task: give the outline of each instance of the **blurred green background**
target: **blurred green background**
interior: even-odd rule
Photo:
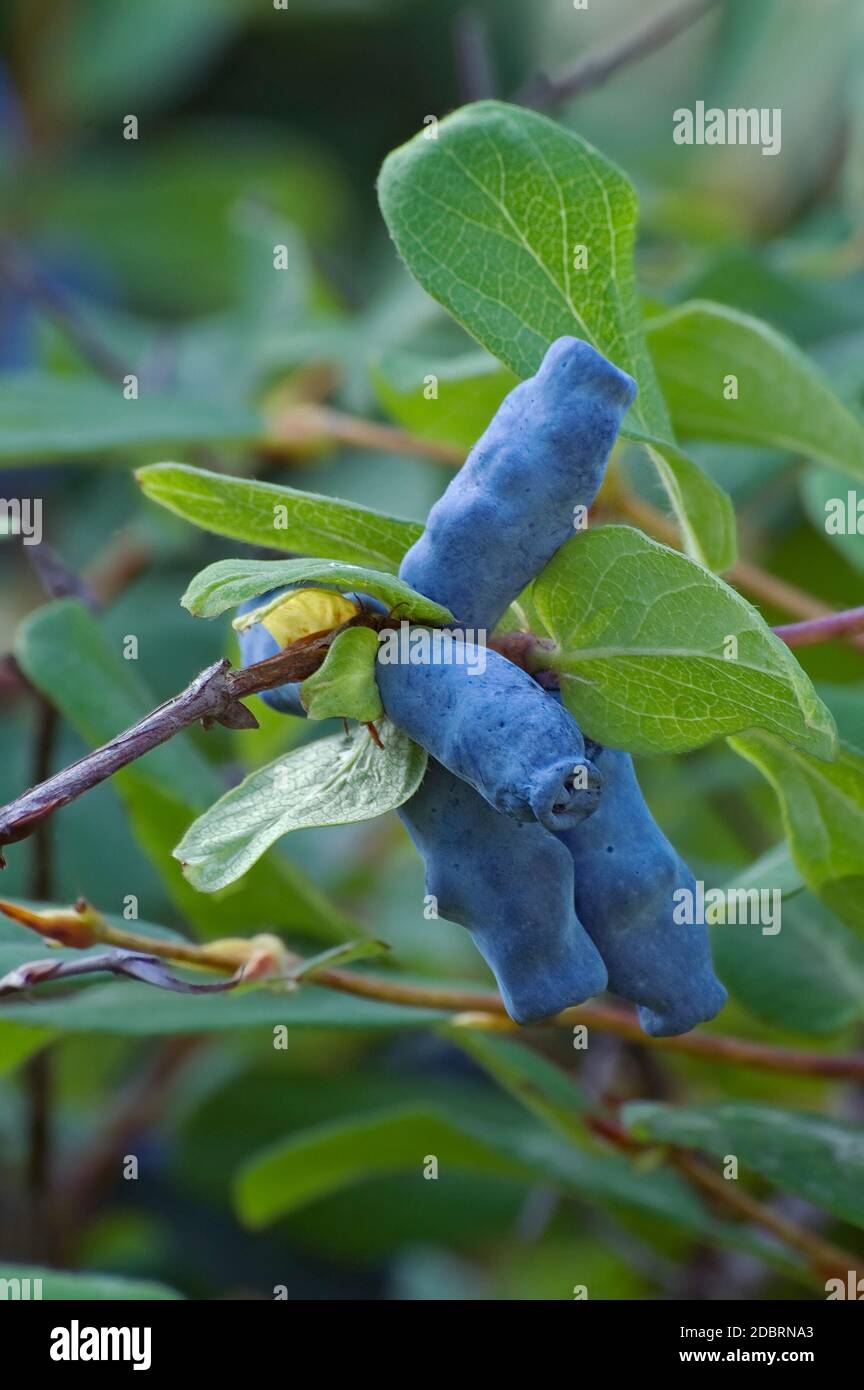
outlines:
[[[231,444],[250,413],[325,404],[355,418],[387,420],[376,392],[376,365],[403,347],[441,358],[465,350],[466,339],[399,266],[378,212],[373,183],[383,157],[433,116],[485,94],[510,98],[538,72],[564,69],[593,47],[617,41],[664,6],[643,0],[610,0],[576,13],[569,0],[291,0],[283,12],[265,0],[8,0],[0,17],[0,382],[1,496],[42,498],[45,541],[106,600],[86,632],[70,614],[54,625],[58,723],[49,762],[60,767],[186,682],[230,647],[228,624],[193,621],[177,602],[191,574],[245,548],[194,530],[140,498],[131,469],[165,457],[289,483],[422,520],[447,481],[447,469],[425,457],[293,435],[278,449]],[[298,1206],[259,1233],[243,1228],[231,1196],[238,1169],[269,1145],[328,1122],[347,1127],[390,1107],[437,1107],[518,1129],[525,1113],[448,1034],[383,1024],[292,1028],[287,1050],[273,1049],[271,1019],[206,1031],[196,1046],[149,1034],[139,986],[114,984],[115,1015],[134,999],[140,1022],[101,1028],[90,1017],[48,1035],[0,1013],[0,1260],[150,1281],[190,1296],[346,1299],[569,1299],[580,1284],[595,1298],[808,1297],[807,1283],[774,1248],[716,1231],[680,1186],[621,1164],[618,1187],[594,1153],[564,1180],[553,1156],[530,1177],[445,1168],[435,1183],[408,1173],[367,1177],[359,1160],[339,1190]],[[664,48],[553,113],[622,165],[638,187],[642,210],[639,271],[643,294],[661,303],[707,297],[765,317],[823,364],[850,405],[864,407],[864,74],[861,6],[853,0],[728,0]],[[349,935],[352,922],[389,942],[399,968],[438,979],[489,983],[484,966],[459,927],[424,920],[422,867],[396,820],[296,834],[272,858],[301,867],[323,895],[311,929],[290,906],[290,867],[254,891],[191,905],[167,855],[184,824],[183,777],[211,776],[216,791],[310,731],[262,711],[260,732],[195,734],[139,781],[101,787],[57,816],[47,856],[13,845],[0,891],[65,903],[82,895],[117,916],[134,894],[142,921],[212,933],[283,925],[309,952]],[[790,905],[781,945],[718,943],[719,969],[733,996],[716,1028],[750,1038],[851,1050],[864,1008],[864,952],[843,926],[803,895]],[[698,445],[693,452],[735,499],[743,554],[839,608],[861,602],[861,539],[825,537],[821,516],[830,476],[785,453]],[[720,884],[782,838],[774,797],[755,771],[720,745],[683,759],[654,759],[639,770],[656,816],[701,879]],[[686,1101],[763,1100],[855,1120],[862,1106],[855,1089],[677,1057],[598,1035],[583,1055],[565,1032],[530,1030],[530,1045],[574,1076],[587,1097]],[[783,108],[783,156],[768,160],[753,148],[683,149],[672,144],[672,110],[695,103]],[[185,419],[226,420],[192,437],[157,423],[143,440],[99,437],[100,386],[122,369],[137,374],[143,393],[176,399]],[[5,664],[0,670],[0,803],[43,775],[38,736],[46,714]],[[800,654],[850,739],[861,743],[862,652],[838,643]],[[10,537],[0,545],[0,654],[11,651],[18,624],[46,601],[32,557]],[[831,1216],[769,1191],[764,1195],[853,1250],[861,1237]],[[618,461],[629,487],[656,502],[646,470]],[[286,244],[291,266],[274,291],[268,247]],[[128,635],[139,639],[133,678],[121,654]],[[123,1180],[121,1158],[138,1156],[138,1181]],[[122,137],[128,116],[137,117],[138,139]]]

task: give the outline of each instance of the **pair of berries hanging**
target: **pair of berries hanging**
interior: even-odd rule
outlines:
[[[628,753],[587,740],[557,693],[493,650],[443,661],[434,659],[378,660],[377,681],[387,717],[430,754],[422,785],[398,812],[426,864],[426,891],[437,900],[439,914],[466,927],[493,973],[508,1011],[520,1023],[535,1022],[607,989],[636,1004],[643,1029],[654,1037],[680,1034],[717,1015],[727,995],[713,972],[707,928],[674,921],[675,891],[695,889],[694,878],[650,814]],[[402,559],[400,578],[459,617],[460,627],[492,633],[507,610],[574,532],[574,515],[591,505],[600,487],[611,450],[636,390],[634,381],[583,341],[565,336],[551,345],[538,372],[511,392],[428,517],[424,534]],[[276,638],[259,622],[241,633],[242,660],[247,665],[278,650]],[[282,686],[261,697],[285,713],[303,713],[297,686]]]

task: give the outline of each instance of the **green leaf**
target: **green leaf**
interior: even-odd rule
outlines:
[[[301,700],[310,719],[317,720],[335,716],[355,720],[361,723],[375,722],[383,717],[384,711],[375,676],[378,641],[376,633],[367,627],[348,628],[337,636],[320,668],[302,683],[300,692]]]
[[[426,762],[425,752],[385,719],[379,731],[384,747],[378,748],[365,728],[316,740],[253,772],[238,786],[229,791],[195,821],[174,851],[189,881],[202,892],[213,893],[240,878],[278,838],[292,830],[311,826],[345,824],[370,819],[396,808],[411,797],[423,778]]]
[[[182,93],[217,56],[242,20],[242,10],[231,0],[186,0],[179,6],[171,0],[154,0],[150,10],[150,22],[142,28],[135,0],[115,0],[109,8],[85,6],[58,15],[58,27],[50,43],[38,46],[39,89],[50,91],[52,108],[66,121],[96,120],[102,117],[121,119],[125,111],[153,113],[173,92]]]
[[[672,446],[671,424],[645,340],[633,266],[637,205],[635,190],[622,172],[583,140],[545,117],[519,107],[486,101],[465,107],[440,122],[434,141],[424,131],[386,158],[379,180],[380,208],[400,254],[417,281],[511,371],[523,378],[536,372],[548,346],[561,335],[576,334],[637,380],[640,393],[627,419],[640,439],[642,431]],[[728,501],[720,488],[677,453],[663,464],[653,452],[687,543],[704,562],[725,568],[730,562]],[[587,248],[587,267],[574,269],[576,247]]]
[[[835,684],[820,682],[817,691],[831,710],[837,725],[839,737],[846,743],[864,754],[864,685],[857,683]]]
[[[737,531],[734,507],[730,497],[716,482],[679,447],[634,430],[628,430],[628,437],[644,444],[658,471],[673,505],[688,553],[714,572],[722,572],[732,567],[737,559]]]
[[[864,426],[837,396],[819,368],[782,335],[765,323],[722,305],[694,300],[648,322],[649,343],[676,427],[686,438],[720,440],[782,448],[839,468],[855,477],[864,478]],[[738,377],[738,400],[724,400],[724,381],[729,374]]]
[[[343,562],[328,559],[260,560],[229,559],[213,563],[193,578],[181,600],[182,605],[196,617],[210,618],[272,589],[296,585],[305,587],[326,586],[345,591],[367,593],[387,603],[390,608],[399,609],[399,616],[417,622],[443,625],[454,620],[450,610],[419,594],[403,581],[390,574]]]
[[[808,885],[846,923],[864,934],[864,753],[841,742],[835,762],[823,763],[788,745],[775,736],[760,732],[729,740],[733,749],[763,772],[778,796],[784,827],[794,859]]]
[[[435,141],[424,131],[388,156],[379,177],[379,200],[386,223],[403,259],[419,283],[505,365],[522,378],[535,373],[550,343],[564,334],[578,334],[638,380],[640,392],[635,422],[665,433],[666,412],[642,333],[632,262],[638,199],[625,175],[583,140],[541,115],[499,102],[483,101],[458,110],[439,123]],[[572,269],[576,246],[587,246],[587,269]]]
[[[785,841],[781,841],[736,875],[734,882],[730,882],[728,886],[748,890],[752,888],[775,888],[779,890],[784,903],[798,894],[805,886],[803,877],[793,860],[788,845]]]
[[[450,1017],[440,1011],[369,1000],[308,984],[290,994],[262,989],[227,994],[187,996],[154,989],[144,984],[132,983],[94,983],[60,996],[41,989],[27,1001],[3,1003],[3,1019],[9,1023],[44,1026],[58,1032],[137,1037],[255,1030],[260,1040],[261,1032],[282,1024],[290,1030],[347,1030],[363,1032],[428,1028]],[[40,956],[31,944],[25,947],[0,946],[0,974]]]
[[[387,954],[390,948],[386,942],[366,938],[350,942],[331,948],[303,961],[301,965],[292,968],[289,973],[290,979],[296,981],[307,980],[320,971],[336,967],[342,967],[357,960],[375,958]]]
[[[127,1300],[142,1301],[182,1299],[182,1295],[159,1283],[104,1274],[59,1271],[39,1266],[21,1265],[3,1261],[0,1265],[0,1283],[7,1281],[2,1298],[6,1300],[20,1298],[70,1302]],[[38,1294],[33,1290],[40,1289]]]
[[[394,1108],[345,1123],[324,1124],[296,1135],[253,1158],[239,1173],[234,1191],[237,1207],[243,1221],[256,1229],[326,1194],[374,1174],[412,1172],[421,1180],[425,1155],[434,1155],[446,1171],[476,1171],[493,1175],[554,1182],[566,1191],[593,1200],[621,1203],[686,1228],[698,1228],[704,1218],[699,1204],[671,1173],[638,1174],[619,1156],[583,1154],[555,1135],[534,1126],[482,1121],[449,1104],[446,1111],[432,1106]]]
[[[171,851],[196,815],[222,792],[222,784],[213,766],[200,754],[189,736],[183,732],[115,775],[111,782],[124,800],[137,839],[154,863],[175,903],[202,934],[211,935],[273,927],[292,928],[329,942],[340,942],[357,931],[357,925],[341,911],[295,866],[283,856],[271,856],[244,885],[245,892],[206,902],[187,884]],[[18,628],[14,651],[23,670],[91,747],[99,746],[138,721],[158,703],[135,671],[135,662],[127,661],[111,645],[97,619],[78,601],[66,598],[35,610]]]
[[[100,380],[78,376],[63,377],[30,371],[5,374],[0,381],[0,458],[17,462],[41,462],[120,453],[133,449],[202,444],[250,443],[260,436],[263,427],[256,413],[246,407],[150,393],[143,386],[138,400],[125,400],[120,385],[111,386]]]
[[[851,486],[849,476],[841,471],[814,465],[802,470],[799,481],[800,493],[805,510],[813,526],[844,558],[857,571],[864,572],[864,506],[859,510],[862,491]]]
[[[836,743],[833,719],[792,654],[745,599],[692,560],[627,526],[597,527],[563,545],[535,582],[532,595],[543,621],[560,648],[549,661],[560,673],[563,700],[592,739],[637,753],[689,750],[736,731],[762,727],[819,756],[831,757]],[[736,659],[725,659],[731,637],[737,640]]]
[[[469,449],[484,431],[504,397],[518,382],[518,377],[485,352],[473,351],[440,360],[415,350],[394,349],[384,354],[372,370],[372,382],[380,403],[392,418],[417,437]],[[435,377],[435,395],[427,395],[429,377]]]
[[[260,481],[226,476],[178,463],[158,463],[141,468],[134,474],[146,496],[203,529],[251,544],[315,555],[396,572],[403,556],[423,532],[420,524],[394,518],[355,504]]]
[[[805,892],[781,903],[780,931],[766,935],[760,925],[716,925],[711,934],[716,971],[732,994],[754,1017],[777,1029],[817,1036],[835,1033],[855,1020],[864,1018],[864,943],[855,937],[819,900]],[[728,886],[739,889],[744,886],[739,878]],[[779,886],[764,878],[765,886]]]
[[[235,1185],[235,1201],[242,1220],[257,1229],[328,1194],[374,1175],[407,1172],[421,1180],[426,1155],[437,1157],[442,1174],[478,1172],[493,1178],[520,1178],[532,1185],[542,1183],[590,1205],[608,1207],[616,1218],[622,1209],[668,1230],[753,1254],[800,1280],[803,1269],[784,1255],[778,1260],[777,1247],[746,1227],[713,1220],[688,1186],[668,1169],[641,1170],[619,1154],[583,1152],[555,1133],[517,1114],[498,1114],[487,1104],[480,1108],[449,1097],[441,1104],[412,1105],[369,1112],[349,1123],[327,1122],[292,1136],[257,1155],[239,1172]]]
[[[860,1226],[864,1225],[864,1138],[860,1126],[819,1115],[742,1102],[727,1102],[718,1104],[680,1108],[654,1103],[634,1103],[624,1107],[623,1120],[635,1137],[697,1148],[721,1159],[733,1153],[743,1165],[782,1190],[792,1192],[841,1218]]]
[[[46,1045],[54,1035],[50,1029],[23,1026],[0,1018],[0,1077],[11,1073]]]
[[[342,177],[323,148],[296,139],[284,125],[218,117],[214,111],[197,119],[191,113],[160,136],[149,116],[142,119],[142,137],[129,160],[129,143],[98,148],[90,142],[78,146],[81,155],[33,169],[24,189],[18,180],[17,208],[38,242],[50,242],[61,227],[66,245],[96,262],[115,287],[115,299],[138,305],[169,328],[182,314],[207,314],[228,308],[234,298],[237,262],[236,214],[247,202],[260,204],[297,225],[320,248],[346,215]],[[188,47],[178,55],[183,84],[190,82],[192,54]],[[117,117],[127,112],[143,113],[118,75],[127,95]],[[116,60],[103,39],[102,56],[107,66]],[[40,53],[62,40],[59,30],[52,30],[52,45],[40,45]],[[89,119],[94,115],[89,93],[84,100]]]
[[[447,1031],[449,1038],[490,1074],[504,1090],[529,1111],[558,1131],[581,1144],[585,1144],[586,1134],[583,1117],[589,1107],[587,1099],[576,1080],[537,1052],[524,1044],[483,1030],[465,1027],[455,1027]]]
[[[258,1230],[276,1219],[350,1183],[378,1174],[415,1171],[421,1178],[425,1155],[434,1155],[440,1165],[461,1171],[476,1171],[508,1177],[530,1176],[522,1165],[453,1124],[445,1115],[429,1110],[402,1108],[345,1123],[323,1125],[300,1134],[252,1159],[239,1175],[235,1187],[236,1206],[244,1223]]]

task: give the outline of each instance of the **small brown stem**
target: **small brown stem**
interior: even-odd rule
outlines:
[[[93,331],[72,298],[43,273],[22,246],[6,234],[0,237],[0,269],[15,287],[56,323],[92,367],[109,380],[120,382],[129,368],[113,354]]]
[[[384,751],[385,746],[374,722],[368,721],[365,726],[373,742],[379,750]]]
[[[151,550],[134,533],[130,527],[119,532],[83,575],[92,594],[100,605],[107,604],[127,588],[147,566],[151,558]]]
[[[689,1181],[727,1210],[759,1225],[787,1245],[804,1255],[815,1277],[821,1280],[839,1276],[845,1280],[847,1271],[855,1267],[855,1256],[804,1227],[797,1224],[777,1210],[753,1197],[735,1181],[726,1180],[707,1166],[704,1162],[686,1150],[675,1148],[670,1153],[671,1162]]]
[[[715,1062],[820,1078],[864,1080],[864,1054],[826,1054],[804,1049],[780,1047],[714,1033],[690,1033],[678,1037],[652,1038],[643,1033],[635,1012],[604,1004],[588,1004],[568,1009],[544,1021],[544,1025],[571,1029],[578,1024],[626,1039],[641,1046],[703,1058]],[[464,1026],[487,1027],[520,1033],[521,1027],[510,1019],[500,996],[485,990],[468,990],[445,985],[417,985],[392,976],[381,976],[332,966],[315,972],[315,984],[359,997],[459,1015],[458,1022]],[[228,939],[203,945],[148,937],[111,926],[84,904],[80,906],[83,921],[99,923],[84,945],[95,939],[116,947],[231,974],[248,963],[251,941],[245,938]],[[29,910],[10,904],[0,904],[0,909],[22,924],[36,926],[36,920],[28,922]],[[291,968],[304,965],[302,958],[286,952],[282,962]],[[37,929],[50,936],[45,928],[49,918],[43,918]],[[63,938],[70,945],[75,937],[66,934]]]
[[[28,1140],[27,1151],[27,1216],[31,1256],[36,1259],[50,1258],[53,1232],[47,1209],[47,1197],[51,1176],[51,1159],[53,1138],[52,1103],[54,1084],[53,1057],[49,1049],[42,1049],[26,1062],[22,1078],[26,1095]],[[49,774],[59,723],[57,712],[40,694],[35,692],[35,723],[32,771],[34,782],[46,778]],[[30,896],[40,902],[49,899],[53,890],[52,829],[46,822],[38,827],[33,839],[28,887]]]
[[[864,1054],[839,1055],[774,1046],[714,1033],[690,1033],[678,1037],[652,1038],[643,1033],[635,1013],[617,1007],[598,1004],[587,1004],[567,1010],[545,1021],[545,1025],[569,1028],[580,1023],[623,1038],[643,1046],[728,1064],[823,1078],[864,1080]],[[504,1020],[503,1027],[518,1033],[521,1027],[509,1020],[502,999],[488,992],[459,990],[444,986],[419,986],[388,978],[330,968],[316,973],[316,984],[365,997],[424,1008],[473,1014],[477,1025],[482,1025],[484,1015],[497,1021]]]
[[[135,1140],[157,1120],[177,1080],[192,1059],[196,1057],[209,1040],[199,1035],[190,1035],[171,1039],[159,1047],[142,1072],[119,1098],[113,1110],[101,1124],[92,1142],[78,1157],[64,1178],[58,1200],[69,1219],[68,1225],[74,1229],[80,1228],[82,1215],[86,1217],[97,1203],[101,1193],[119,1174],[118,1160]]]
[[[799,622],[794,624],[775,626],[773,630],[790,648],[794,648],[814,645],[840,637],[844,637],[864,631],[864,607],[858,607]]]
[[[538,109],[544,109],[599,87],[621,69],[640,60],[668,43],[714,8],[721,0],[681,0],[617,43],[591,51],[569,71],[554,78],[542,74],[525,86],[513,99],[517,103]]]
[[[803,620],[817,619],[835,615],[829,605],[807,592],[763,570],[751,562],[739,560],[724,574],[727,580],[743,591],[760,600]],[[621,493],[614,496],[614,511],[631,521],[648,534],[674,548],[681,549],[678,528],[663,512],[629,493]],[[848,635],[847,639],[854,645],[864,648],[864,635]]]
[[[305,679],[319,668],[332,642],[344,626],[359,625],[376,626],[382,621],[377,614],[360,614],[341,627],[306,637],[268,659],[239,670],[231,670],[225,658],[198,675],[186,689],[149,713],[141,721],[47,780],[42,781],[0,810],[0,847],[27,838],[53,813],[198,720],[208,727],[216,722],[239,728],[256,728],[257,721],[240,699],[281,684]]]
[[[788,1246],[804,1255],[814,1278],[820,1282],[829,1277],[845,1276],[847,1271],[856,1267],[853,1255],[794,1222],[770,1206],[754,1198],[734,1181],[728,1181],[713,1171],[700,1159],[689,1151],[675,1146],[665,1146],[670,1161],[686,1179],[725,1211],[760,1226]],[[657,1146],[634,1139],[612,1115],[588,1115],[586,1123],[591,1130],[614,1147],[629,1155],[644,1153]]]
[[[461,447],[423,438],[387,424],[356,417],[323,405],[303,404],[275,412],[269,419],[267,432],[258,445],[262,452],[273,455],[293,454],[313,446],[331,443],[342,443],[365,449],[418,456],[446,465],[460,465],[465,459],[465,450]]]

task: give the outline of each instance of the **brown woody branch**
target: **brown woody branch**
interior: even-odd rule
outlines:
[[[714,1171],[702,1160],[687,1149],[672,1145],[667,1148],[670,1163],[704,1196],[708,1197],[721,1211],[757,1225],[804,1257],[813,1278],[819,1282],[832,1277],[845,1277],[847,1270],[855,1267],[855,1256],[793,1221],[775,1208],[755,1198],[737,1183],[727,1181]],[[604,1115],[588,1115],[586,1122],[590,1129],[609,1144],[632,1157],[649,1151],[657,1146],[636,1140],[615,1118]]]
[[[591,51],[570,70],[554,78],[541,74],[530,81],[513,99],[519,104],[537,109],[545,109],[599,87],[617,72],[666,45],[717,6],[720,0],[686,0],[670,7],[619,42]]]
[[[68,946],[84,948],[98,942],[120,949],[231,975],[249,969],[250,955],[266,959],[271,979],[279,979],[279,972],[294,972],[306,962],[281,946],[275,938],[240,938],[202,944],[148,937],[115,927],[82,900],[73,909],[37,912],[13,903],[0,902],[0,910],[17,922]],[[672,1038],[652,1038],[644,1034],[634,1011],[610,1005],[588,1004],[570,1008],[545,1021],[545,1025],[567,1028],[582,1025],[649,1047],[694,1056],[717,1062],[826,1079],[864,1080],[864,1054],[824,1054],[810,1050],[770,1045],[715,1033],[692,1033]],[[517,1032],[522,1029],[510,1019],[500,996],[485,989],[469,990],[444,984],[418,984],[391,977],[325,965],[315,970],[314,984],[375,1001],[455,1014],[456,1025]]]
[[[864,632],[864,606],[825,615],[793,624],[775,626],[773,630],[791,648],[810,646],[840,637],[845,637]]]
[[[27,838],[53,813],[199,720],[207,728],[218,722],[230,728],[255,728],[258,720],[241,702],[244,697],[290,682],[304,680],[319,667],[336,635],[346,626],[375,625],[382,620],[375,614],[362,613],[339,628],[309,635],[268,659],[235,671],[224,658],[199,674],[184,690],[149,713],[144,719],[66,768],[27,791],[0,810],[0,847]],[[5,863],[0,853],[0,868]]]
[[[241,702],[245,697],[290,682],[302,681],[318,669],[335,637],[348,625],[380,626],[386,620],[372,613],[362,613],[338,628],[309,635],[272,657],[242,669],[232,670],[226,658],[201,672],[184,690],[149,713],[144,719],[0,809],[0,847],[27,838],[56,811],[199,720],[207,729],[215,723],[238,729],[258,727],[254,714]],[[855,609],[773,629],[791,647],[807,645],[858,632],[864,625],[864,609]],[[549,660],[549,642],[521,631],[490,639],[490,646],[524,669],[542,677]],[[0,852],[0,869],[6,864]],[[554,672],[550,683],[558,684]]]

